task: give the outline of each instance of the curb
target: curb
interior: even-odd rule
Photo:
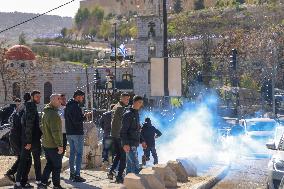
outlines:
[[[201,182],[194,185],[189,188],[190,189],[209,189],[211,188],[217,183],[225,177],[228,172],[230,168],[230,164],[225,166],[224,166],[217,171],[216,171],[215,175],[212,176],[212,178],[206,181]]]
[[[9,180],[3,175],[1,175],[0,178],[0,187],[6,186],[10,186],[15,184]],[[69,168],[69,158],[64,157],[62,163],[62,170],[65,170]],[[33,165],[32,163],[31,169],[29,175],[29,179],[33,180],[35,176],[34,174],[34,170]],[[42,171],[44,167],[46,162],[44,158],[42,160],[41,158],[42,167]]]

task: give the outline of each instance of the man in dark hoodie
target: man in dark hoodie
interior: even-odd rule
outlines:
[[[146,161],[149,161],[150,159],[150,151],[154,159],[154,165],[157,164],[158,164],[158,158],[155,146],[155,139],[161,136],[162,134],[161,132],[152,125],[151,120],[150,118],[146,118],[141,131],[141,138],[143,139],[147,146],[147,148],[143,150],[144,152],[144,154],[142,158],[142,164],[145,165],[146,165]]]
[[[61,118],[58,113],[58,109],[61,105],[60,96],[59,94],[53,94],[50,98],[50,102],[44,109],[42,117],[42,122],[43,142],[43,146],[45,153],[45,155],[47,162],[42,175],[42,183],[39,189],[46,189],[48,184],[48,180],[52,172],[52,180],[54,189],[62,189],[60,182],[60,174],[62,166],[63,143],[62,126]]]
[[[112,111],[111,111],[115,105],[116,104],[112,104],[110,107],[110,111],[103,113],[102,117],[100,119],[99,124],[103,131],[103,150],[102,154],[103,162],[108,162],[109,152],[109,151],[111,147],[112,140],[110,135],[111,129]]]
[[[34,166],[36,177],[36,184],[41,184],[41,162],[40,158],[41,152],[41,141],[40,141],[42,133],[40,129],[39,122],[39,115],[37,110],[37,106],[40,102],[41,96],[39,91],[33,91],[31,94],[31,101],[26,103],[24,112],[21,118],[22,126],[22,146],[19,165],[17,170],[16,181],[14,188],[20,188],[25,187],[23,188],[31,187],[27,180],[23,181],[24,175],[29,172],[32,163],[31,158],[31,152],[33,157],[34,162]]]
[[[122,127],[120,133],[122,143],[124,151],[126,152],[127,165],[126,166],[126,174],[131,173],[133,173],[138,174],[140,170],[137,148],[139,146],[141,139],[140,131],[141,129],[139,115],[138,111],[142,108],[143,104],[143,97],[139,96],[135,96],[133,99],[133,106],[128,110],[127,110],[123,116],[122,123]],[[145,149],[146,145],[144,141],[142,144],[143,149]]]
[[[70,146],[70,156],[69,160],[70,170],[70,179],[74,182],[85,182],[86,180],[80,176],[80,173],[82,160],[84,141],[84,135],[83,122],[85,117],[82,112],[80,106],[84,101],[85,94],[82,90],[78,90],[74,92],[73,99],[70,99],[67,104],[65,110],[65,126],[66,130],[67,140]],[[74,167],[75,163],[75,156],[76,158],[76,171]]]
[[[127,106],[129,102],[130,96],[128,93],[122,93],[120,97],[120,101],[115,105],[112,111],[111,133],[111,135],[113,144],[115,159],[114,157],[113,163],[108,174],[108,179],[113,179],[114,173],[114,171],[117,167],[119,163],[118,172],[118,173],[116,177],[116,182],[118,183],[122,183],[123,181],[123,173],[126,166],[126,155],[122,147],[121,142],[120,136],[120,132],[122,125],[122,117],[126,107]]]
[[[19,98],[15,99],[16,106],[16,110],[14,111],[10,117],[11,130],[9,135],[10,147],[15,155],[17,156],[17,159],[11,168],[6,172],[5,177],[6,177],[13,182],[15,182],[15,177],[14,175],[16,174],[18,166],[20,160],[21,144],[21,128],[22,130],[21,123],[21,118],[23,111],[22,112],[23,106],[21,103],[20,105],[21,101]]]

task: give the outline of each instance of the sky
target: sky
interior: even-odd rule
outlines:
[[[0,0],[0,12],[13,12],[18,11],[16,12],[36,13],[43,13],[48,11],[59,6],[68,2],[72,0]],[[54,15],[65,16],[74,17],[80,5],[80,0],[75,0],[75,1],[67,5],[49,13],[49,15]]]

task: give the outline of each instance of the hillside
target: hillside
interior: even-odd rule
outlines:
[[[20,32],[24,32],[28,42],[30,42],[34,39],[38,37],[45,36],[53,36],[60,33],[60,32],[63,27],[70,28],[72,27],[72,22],[73,22],[71,17],[64,17],[56,16],[46,15],[24,24],[5,32],[1,33],[0,34],[0,39],[4,39],[8,40],[8,43],[13,44],[17,43],[18,41],[18,36],[22,33]],[[2,30],[17,24],[21,22],[36,16],[36,14],[28,13],[12,12],[14,13],[6,13],[0,12],[0,30]]]

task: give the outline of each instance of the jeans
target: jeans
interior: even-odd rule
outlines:
[[[112,166],[111,165],[110,172],[112,172],[116,169],[118,164],[119,164],[118,171],[117,177],[122,177],[124,171],[126,166],[126,154],[123,149],[121,144],[121,140],[117,138],[113,138],[114,155],[115,155]]]
[[[144,156],[146,157],[147,161],[150,159],[150,151],[154,159],[154,164],[158,164],[158,158],[157,153],[155,147],[148,147],[142,151],[144,151]]]
[[[130,173],[139,174],[140,170],[140,167],[138,157],[137,147],[133,146],[131,146],[130,149],[131,150],[127,153],[126,154],[127,163],[126,168],[126,174]]]
[[[45,167],[43,171],[42,178],[42,183],[47,184],[51,173],[52,173],[52,181],[54,186],[56,187],[60,186],[60,174],[62,166],[62,154],[58,154],[58,149],[56,148],[44,148],[45,154],[45,155],[47,162]]]
[[[112,138],[109,136],[105,137],[103,137],[103,148],[102,155],[103,161],[108,161],[109,155],[109,151],[111,150],[112,142]]]
[[[67,139],[70,146],[70,155],[69,160],[70,170],[70,174],[74,174],[76,176],[80,176],[80,172],[81,168],[83,151],[84,141],[84,135],[67,135]],[[75,156],[76,158],[76,172],[74,167],[75,163]]]

